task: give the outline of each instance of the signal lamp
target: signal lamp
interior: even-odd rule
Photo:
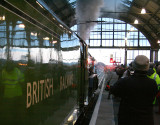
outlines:
[[[113,58],[110,58],[110,63],[113,63]]]

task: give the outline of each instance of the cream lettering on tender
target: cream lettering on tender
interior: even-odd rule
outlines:
[[[35,105],[35,104],[40,102],[41,101],[42,101],[47,98],[53,95],[54,92],[53,87],[54,87],[53,84],[53,78],[47,78],[44,80],[34,81],[33,84],[29,82],[27,84],[27,95],[26,108],[28,108],[32,106],[30,105]],[[61,91],[65,89],[66,89],[73,84],[73,74],[68,74],[64,76],[60,76],[60,89],[59,87],[60,91]]]
[[[32,107],[30,106],[32,105],[36,105],[34,104],[38,103],[44,99],[48,98],[48,97],[53,95],[54,91],[53,93],[53,78],[51,79],[47,79],[38,81],[34,81],[33,84],[29,82],[27,84],[27,93],[26,108]],[[39,100],[40,99],[42,100]]]
[[[73,74],[68,74],[65,76],[61,76],[60,79],[60,91],[61,91],[67,88],[73,84]]]
[[[28,109],[31,105],[31,102],[32,98],[31,93],[31,83],[27,83],[27,105],[26,105]]]
[[[41,102],[43,99],[43,88],[44,80],[40,80],[41,90]]]
[[[38,82],[38,103],[39,101],[39,80]]]
[[[34,99],[37,104],[37,93],[36,95],[37,89],[37,83],[35,82],[33,82],[33,97],[32,102],[33,100],[32,104],[34,105]]]

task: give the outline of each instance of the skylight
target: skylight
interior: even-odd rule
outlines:
[[[121,0],[124,5],[128,7],[130,7],[133,0]]]
[[[76,0],[68,0],[68,1],[72,6],[74,9],[76,6]]]

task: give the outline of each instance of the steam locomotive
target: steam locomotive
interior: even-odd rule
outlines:
[[[0,124],[3,125],[50,125],[54,125],[75,123],[81,113],[84,109],[87,96],[88,79],[87,60],[87,47],[86,43],[67,27],[50,9],[43,0],[1,0],[0,3]]]

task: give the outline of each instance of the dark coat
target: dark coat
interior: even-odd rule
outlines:
[[[89,80],[88,93],[88,98],[90,99],[92,96],[94,92],[98,87],[98,79],[97,74],[93,74],[89,76]]]
[[[158,91],[157,85],[155,81],[147,77],[144,73],[145,72],[134,72],[136,73],[132,76],[131,76],[124,78],[121,79],[116,82],[112,88],[111,86],[110,92],[116,96],[120,97],[121,99],[118,116],[118,125],[154,125],[153,114],[153,102]]]

